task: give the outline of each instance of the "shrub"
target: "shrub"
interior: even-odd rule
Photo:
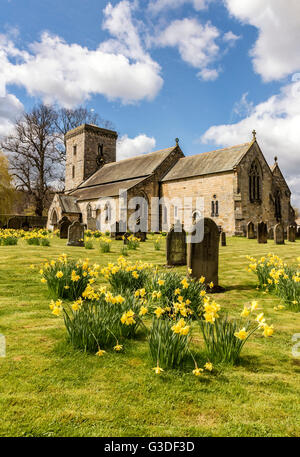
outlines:
[[[55,261],[47,262],[43,267],[40,272],[42,276],[41,282],[47,283],[49,291],[54,298],[76,300],[82,295],[88,284],[94,282],[94,278],[98,275],[97,269],[99,267],[95,265],[93,269],[89,267],[88,261],[80,261],[69,260],[64,253],[59,259]]]

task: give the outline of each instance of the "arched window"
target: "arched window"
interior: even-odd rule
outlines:
[[[58,221],[57,213],[55,209],[52,211],[51,218],[51,225],[56,225]]]
[[[87,218],[91,218],[92,216],[92,208],[90,203],[88,203],[86,211],[87,211]]]
[[[282,217],[281,212],[281,198],[280,191],[278,190],[275,195],[275,217],[278,222],[281,218]]]
[[[261,200],[261,178],[260,169],[259,165],[257,161],[253,161],[249,172],[249,197],[251,202],[260,202]]]
[[[108,201],[105,205],[104,212],[105,210],[105,223],[107,223],[111,221],[111,206],[109,202]]]

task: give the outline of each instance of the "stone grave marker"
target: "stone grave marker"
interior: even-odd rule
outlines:
[[[291,242],[295,242],[296,240],[296,227],[292,225],[288,226],[287,237],[288,235],[288,241]]]
[[[267,224],[262,221],[257,224],[257,239],[259,244],[266,244],[268,241],[268,233]]]
[[[247,226],[247,238],[250,239],[254,239],[256,238],[255,231],[254,223],[250,221]]]
[[[175,226],[173,225],[167,235],[166,240],[166,254],[167,266],[180,265],[187,265],[187,254],[186,233],[181,223],[180,231],[177,231]]]
[[[274,231],[274,239],[275,243],[280,245],[285,244],[284,238],[284,228],[283,224],[279,223],[275,226]]]
[[[67,245],[70,246],[74,246],[83,247],[84,245],[84,234],[85,228],[84,224],[81,223],[77,221],[75,221],[69,226],[68,231],[68,241]]]
[[[215,291],[218,289],[218,276],[219,254],[220,233],[217,225],[211,218],[204,218],[204,236],[202,242],[188,243],[187,252],[187,265],[192,271],[192,277],[198,279],[204,275],[206,284],[213,282]],[[195,225],[196,229],[198,224],[203,224],[203,222],[199,221]],[[201,230],[199,226],[197,230]]]
[[[65,215],[59,222],[60,238],[63,239],[67,239],[68,237],[68,229],[71,224],[71,222]]]

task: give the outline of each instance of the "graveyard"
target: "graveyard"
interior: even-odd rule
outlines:
[[[32,243],[33,235],[19,239],[17,245],[0,245],[0,294],[1,332],[6,338],[6,357],[0,358],[1,421],[0,436],[247,436],[299,436],[299,388],[300,358],[292,355],[293,337],[300,329],[300,313],[290,309],[277,294],[264,285],[260,288],[257,276],[249,268],[249,255],[253,259],[280,258],[285,265],[299,265],[300,249],[299,238],[294,242],[292,233],[286,240],[278,227],[273,235],[277,241],[268,238],[265,227],[259,228],[259,241],[250,237],[222,237],[219,247],[218,266],[215,261],[206,271],[213,274],[219,288],[208,290],[209,302],[218,304],[222,315],[228,313],[231,319],[239,318],[243,309],[257,308],[271,324],[271,336],[265,339],[260,330],[254,333],[244,346],[237,363],[213,362],[209,369],[204,368],[210,362],[204,349],[203,335],[196,320],[188,320],[191,353],[178,368],[168,368],[160,362],[161,372],[157,368],[150,355],[147,332],[152,324],[151,314],[143,316],[143,325],[139,326],[135,335],[118,341],[115,347],[122,346],[121,350],[101,346],[99,357],[93,352],[75,348],[68,339],[62,314],[55,315],[56,305],[50,309],[51,298],[43,271],[59,258],[86,262],[87,257],[94,269],[105,274],[95,275],[91,285],[94,290],[108,285],[113,270],[124,253],[124,247],[135,243],[135,238],[125,240],[114,238],[98,240],[91,238],[92,249],[84,249],[81,228],[74,224],[74,240],[61,239],[54,234],[49,237],[49,245]],[[164,278],[169,274],[178,273],[182,279],[183,289],[191,283],[183,257],[187,255],[187,264],[196,275],[198,268],[190,245],[185,252],[177,235],[173,238],[148,234],[146,242],[137,242],[136,249],[128,249],[120,264],[149,265],[150,276]],[[195,246],[197,256],[208,254]],[[211,251],[205,263],[218,254]],[[162,317],[156,315],[153,322],[161,322]],[[109,244],[109,249],[102,249],[101,244]]]

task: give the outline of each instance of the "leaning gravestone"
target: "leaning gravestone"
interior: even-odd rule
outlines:
[[[280,223],[276,225],[274,229],[274,240],[276,244],[280,245],[285,244],[284,237],[284,226]]]
[[[71,224],[71,222],[65,215],[59,222],[60,238],[63,239],[67,239],[68,237],[68,229]]]
[[[288,231],[287,233],[288,237],[288,241],[291,242],[295,242],[296,240],[296,227],[292,225],[291,225],[289,226],[288,227]]]
[[[187,262],[188,267],[192,270],[191,276],[197,279],[204,275],[206,284],[213,282],[215,291],[218,287],[218,275],[219,253],[219,239],[220,235],[218,227],[212,219],[204,218],[204,236],[202,242],[188,243],[187,252],[188,257]],[[199,224],[203,224],[203,221],[199,221],[195,224],[195,228],[200,232],[201,228]]]
[[[221,234],[221,246],[223,246],[223,247],[227,245],[226,240],[226,233],[222,231]]]
[[[268,233],[267,224],[262,221],[257,224],[257,239],[259,244],[266,244],[268,241]]]
[[[173,225],[167,235],[166,240],[166,252],[167,266],[180,265],[187,265],[187,252],[186,237],[186,233],[181,224],[180,231]]]
[[[268,231],[268,238],[269,240],[273,240],[274,238],[274,229],[272,226]]]
[[[254,239],[256,238],[255,233],[254,223],[253,222],[249,222],[247,226],[247,238],[250,239]]]
[[[84,234],[85,228],[84,224],[81,223],[77,221],[75,221],[69,226],[68,231],[68,241],[67,245],[70,246],[74,246],[83,247],[84,245]]]

